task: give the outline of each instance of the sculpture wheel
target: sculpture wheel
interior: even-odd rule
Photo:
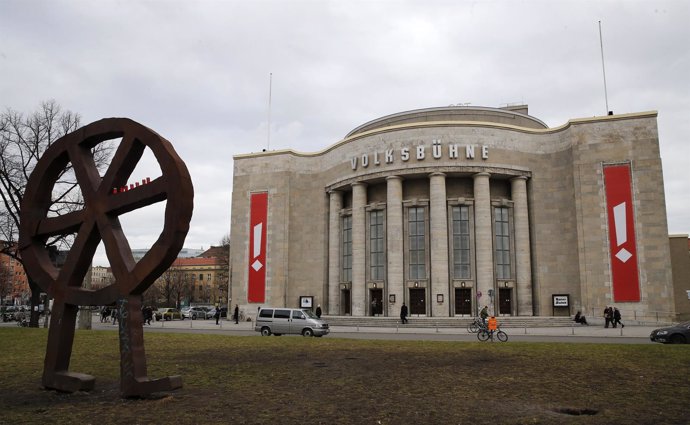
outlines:
[[[74,336],[78,307],[115,304],[119,312],[120,372],[120,389],[122,397],[143,396],[155,392],[173,390],[182,387],[182,377],[174,376],[153,380],[147,377],[143,335],[143,317],[141,311],[141,294],[174,262],[188,232],[193,208],[193,186],[187,168],[168,141],[145,126],[126,118],[108,118],[89,124],[57,140],[41,157],[29,179],[22,204],[19,244],[26,271],[39,287],[54,298],[42,382],[45,388],[68,392],[93,389],[94,376],[68,371]],[[129,244],[120,224],[119,216],[150,205],[166,201],[163,230],[146,255],[137,263],[133,258]],[[49,214],[54,186],[63,172],[70,164],[83,198],[83,208],[60,216]],[[89,289],[81,286],[100,241],[104,244],[115,282],[103,288]],[[147,148],[152,152],[163,175],[149,182],[125,191],[118,188],[124,188]],[[62,268],[56,268],[50,260],[46,243],[50,237],[76,235]],[[101,143],[122,138],[103,177],[98,173],[92,149]]]

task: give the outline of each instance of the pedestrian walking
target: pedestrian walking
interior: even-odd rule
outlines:
[[[238,324],[239,322],[239,309],[237,303],[234,310],[233,316],[235,320],[235,324]]]
[[[321,304],[317,305],[316,311],[315,313],[317,317],[318,318],[320,319],[322,314],[322,310],[320,305]]]
[[[621,314],[619,310],[619,309],[614,307],[613,314],[613,318],[612,322],[613,328],[616,328],[618,323],[619,324],[623,327],[625,326],[624,325],[621,321]]]
[[[101,316],[100,321],[101,323],[110,321],[109,320],[109,317],[111,313],[109,307],[105,305],[101,311]]]
[[[152,315],[153,317],[153,312],[152,307],[151,307],[147,305],[143,309],[143,316],[144,322],[148,324],[149,325],[151,325]]]
[[[219,324],[219,320],[221,316],[221,313],[220,306],[216,306],[214,316],[216,324],[217,325]]]
[[[401,323],[403,324],[407,324],[408,322],[407,315],[408,317],[408,307],[407,307],[404,302],[401,307],[400,315]]]

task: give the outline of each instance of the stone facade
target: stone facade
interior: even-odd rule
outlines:
[[[613,303],[625,313],[674,315],[674,307],[662,172],[655,112],[577,119],[553,129],[527,114],[527,106],[515,108],[447,107],[404,112],[374,120],[355,129],[341,141],[318,153],[306,154],[288,150],[239,155],[234,158],[231,244],[232,300],[250,313],[260,305],[296,307],[301,296],[312,296],[328,315],[397,315],[404,301],[414,314],[430,316],[475,315],[482,304],[501,315],[560,315],[582,310],[590,315]],[[603,169],[609,164],[626,164],[630,167],[636,250],[634,258],[639,270],[640,301],[622,302],[614,299]],[[265,282],[266,296],[263,303],[247,304],[250,228],[250,193],[268,193]],[[569,306],[555,309],[553,295],[568,295]]]

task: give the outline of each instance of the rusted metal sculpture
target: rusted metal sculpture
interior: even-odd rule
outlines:
[[[151,381],[147,376],[143,336],[143,318],[141,310],[141,294],[173,263],[182,247],[189,228],[193,207],[193,185],[186,166],[166,139],[140,124],[126,118],[109,118],[92,123],[56,141],[43,155],[29,179],[21,207],[20,249],[26,270],[42,289],[54,298],[42,382],[45,388],[68,392],[93,389],[94,376],[68,371],[74,337],[78,306],[116,304],[120,318],[119,324],[121,391],[123,397],[143,396],[156,392],[173,390],[182,387],[182,377],[173,376]],[[156,242],[139,262],[135,262],[118,217],[123,214],[166,200],[164,227]],[[85,203],[82,209],[57,217],[50,216],[51,195],[57,179],[71,161]],[[98,289],[84,289],[82,283],[101,239],[104,244],[114,277],[114,284]],[[162,171],[162,176],[128,191],[112,190],[125,186],[147,147],[152,151]],[[63,267],[59,270],[51,263],[45,243],[51,236],[77,234]],[[93,148],[99,144],[117,138],[122,139],[105,174],[101,178],[93,158]]]

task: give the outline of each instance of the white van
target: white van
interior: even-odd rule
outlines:
[[[255,326],[255,331],[260,332],[262,336],[269,336],[272,334],[279,336],[283,334],[300,334],[304,336],[313,336],[320,337],[329,333],[329,325],[319,318],[309,310],[305,309],[277,308],[262,308],[258,313]]]

